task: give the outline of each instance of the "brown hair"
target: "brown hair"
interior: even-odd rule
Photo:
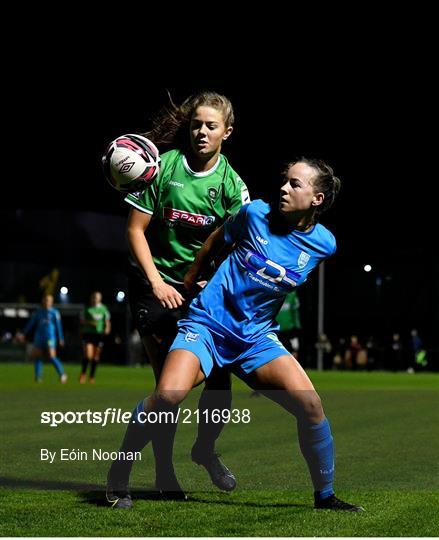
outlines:
[[[145,137],[149,139],[159,146],[174,143],[178,146],[183,147],[187,147],[187,133],[192,115],[199,106],[209,106],[222,113],[226,129],[234,124],[234,114],[232,105],[229,99],[223,95],[209,91],[204,91],[187,97],[179,107],[174,103],[168,91],[169,104],[163,107],[152,120],[152,126],[150,130],[141,134]]]

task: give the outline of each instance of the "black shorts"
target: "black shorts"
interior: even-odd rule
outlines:
[[[105,337],[107,337],[103,334],[95,333],[90,332],[92,333],[84,333],[82,337],[82,342],[84,345],[89,343],[95,345],[93,346],[103,347],[103,346],[105,342]]]
[[[173,309],[163,307],[160,302],[154,295],[150,284],[140,271],[134,268],[130,268],[128,275],[128,297],[131,313],[135,326],[141,337],[155,335],[172,338],[177,334],[177,322],[185,316],[189,304],[192,298],[186,290],[183,285],[171,284],[186,300],[180,307]]]

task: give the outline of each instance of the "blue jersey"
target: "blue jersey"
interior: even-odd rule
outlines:
[[[266,332],[276,331],[279,327],[275,319],[288,292],[305,282],[309,273],[322,261],[336,252],[336,243],[333,234],[322,225],[318,223],[308,232],[293,231],[287,234],[274,233],[270,228],[270,206],[262,200],[257,200],[245,206],[224,224],[225,239],[228,244],[237,243],[234,251],[222,264],[206,287],[192,302],[188,312],[187,319],[203,324],[213,332],[225,338],[231,351],[239,351],[247,348]],[[179,327],[184,324],[186,320],[181,320]]]
[[[57,334],[60,341],[64,341],[63,332],[61,322],[61,317],[59,311],[55,308],[46,309],[44,308],[38,308],[32,315],[25,327],[23,332],[26,336],[30,331],[34,330],[34,343],[41,343],[51,341],[56,342]]]

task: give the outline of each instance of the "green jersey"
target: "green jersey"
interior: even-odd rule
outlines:
[[[287,331],[296,328],[300,329],[301,327],[299,310],[300,304],[296,291],[292,291],[286,296],[283,304],[275,320],[280,324],[280,331]]]
[[[96,306],[90,306],[86,308],[85,313],[85,324],[83,329],[84,333],[90,333],[103,334],[105,330],[106,322],[111,319],[110,312],[104,304],[99,304]],[[95,322],[97,326],[89,324],[87,324],[90,322]]]
[[[197,252],[211,232],[220,226],[244,204],[251,202],[246,185],[232,168],[224,156],[220,154],[217,163],[207,172],[195,172],[191,170],[184,155],[178,150],[171,150],[161,155],[161,166],[159,176],[146,190],[128,195],[124,200],[141,211],[151,215],[152,219],[148,228],[148,240],[154,263],[164,280],[171,283],[182,283],[185,274],[195,258]]]

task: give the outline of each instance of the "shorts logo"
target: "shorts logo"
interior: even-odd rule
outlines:
[[[279,346],[283,348],[283,344],[280,341],[278,337],[275,333],[270,333],[265,336],[270,339],[276,343]]]
[[[301,269],[303,269],[307,264],[310,258],[310,255],[307,253],[303,251],[301,251],[301,252],[298,259],[298,267]]]
[[[216,200],[218,194],[218,190],[214,187],[209,187],[208,190],[208,194],[211,200],[214,201]]]
[[[190,342],[194,342],[198,340],[199,334],[197,333],[187,332],[187,334],[185,336],[185,341]]]
[[[163,207],[163,216],[166,221],[173,225],[177,224],[177,223],[183,226],[199,228],[200,227],[207,227],[211,225],[215,222],[215,217],[196,214],[177,209],[167,207]]]

